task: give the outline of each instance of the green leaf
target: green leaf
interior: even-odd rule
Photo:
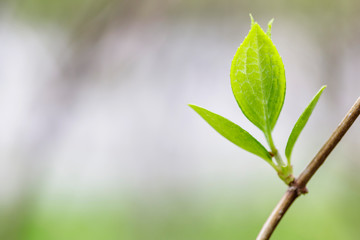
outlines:
[[[286,87],[285,72],[282,60],[273,43],[268,35],[266,35],[257,22],[253,23],[249,33],[237,51],[232,62],[230,76],[233,93],[239,106],[246,117],[261,130],[264,132],[268,139],[276,123],[284,102]],[[271,20],[270,22],[270,31],[271,29]]]
[[[254,19],[251,13],[249,14],[251,21],[251,25],[252,27],[255,23]]]
[[[271,19],[268,23],[268,27],[267,32],[266,34],[270,37],[268,38],[271,38],[271,32],[272,26],[274,19],[275,18]]]
[[[294,126],[288,140],[285,151],[285,154],[288,160],[289,163],[290,161],[291,155],[294,145],[298,138],[301,132],[305,126],[315,107],[322,93],[326,87],[327,86],[322,86],[322,87],[318,92],[313,98],[310,103],[306,108],[297,121]]]
[[[236,145],[260,157],[269,162],[272,166],[274,165],[272,162],[271,157],[269,153],[262,144],[258,142],[255,138],[246,131],[239,126],[221,116],[211,112],[203,108],[190,104],[189,106],[193,109],[207,122],[219,133],[227,139]]]

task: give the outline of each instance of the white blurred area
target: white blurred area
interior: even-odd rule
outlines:
[[[74,200],[102,194],[126,195],[130,191],[149,197],[170,190],[234,187],[245,190],[249,182],[274,186],[281,185],[271,167],[260,159],[236,147],[220,136],[186,105],[192,103],[205,107],[230,119],[248,130],[265,144],[262,134],[246,120],[237,106],[231,92],[229,76],[230,63],[237,48],[247,34],[250,24],[246,13],[240,16],[166,19],[159,17],[129,20],[126,24],[112,23],[103,28],[101,34],[93,41],[73,45],[73,36],[65,29],[49,24],[29,24],[10,14],[3,14],[0,20],[0,199],[5,203],[10,203],[24,195],[30,189],[36,189],[39,197],[55,199],[69,198]],[[295,147],[294,162],[296,173],[300,171],[326,140],[359,95],[360,85],[357,71],[360,61],[359,46],[341,51],[337,82],[328,82],[326,78],[327,68],[321,46],[306,25],[286,15],[272,16],[276,18],[273,27],[273,40],[283,58],[287,79],[287,94],[284,108],[274,132],[275,141],[282,152],[288,136],[294,123],[312,97],[323,84],[329,85]],[[358,150],[360,130],[358,121],[345,137],[332,157],[342,154],[348,157],[342,161],[356,162],[360,155]],[[266,27],[268,18],[252,12],[262,27]],[[335,169],[339,167],[333,158],[329,166]]]

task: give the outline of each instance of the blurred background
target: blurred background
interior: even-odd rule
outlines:
[[[286,101],[274,132],[275,143],[282,152],[293,125],[312,97],[323,84],[328,85],[311,118],[296,144],[293,156],[295,175],[299,174],[334,130],[360,93],[359,69],[360,63],[360,2],[356,0],[297,0],[293,1],[277,0],[266,1],[254,0],[187,0],[153,1],[137,0],[1,0],[0,8],[0,240],[225,240],[254,239],[268,216],[286,189],[271,167],[259,158],[236,147],[214,131],[186,105],[192,102],[233,120],[265,143],[263,135],[241,113],[232,94],[229,76],[231,60],[250,28],[250,12],[264,29],[271,18],[275,18],[272,31],[273,40],[284,62],[287,79]],[[273,240],[357,239],[360,234],[360,123],[358,119],[344,138],[309,184],[309,194],[297,200],[278,227]]]

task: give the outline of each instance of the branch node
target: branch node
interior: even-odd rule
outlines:
[[[296,179],[289,185],[289,190],[292,191],[296,191],[297,195],[299,196],[305,194],[309,193],[308,192],[308,190],[306,186],[302,186],[299,184],[298,183]]]
[[[308,193],[308,190],[306,186],[302,187],[297,189],[299,195],[303,195],[302,194],[304,195]]]

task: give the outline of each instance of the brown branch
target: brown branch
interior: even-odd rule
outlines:
[[[306,185],[319,168],[325,161],[328,156],[335,147],[340,141],[359,115],[360,113],[360,96],[355,103],[338,126],[331,136],[313,159],[307,166],[299,176],[290,186],[273,211],[263,226],[256,240],[268,240],[271,236],[280,221],[286,212],[298,196],[302,194],[307,193]]]

